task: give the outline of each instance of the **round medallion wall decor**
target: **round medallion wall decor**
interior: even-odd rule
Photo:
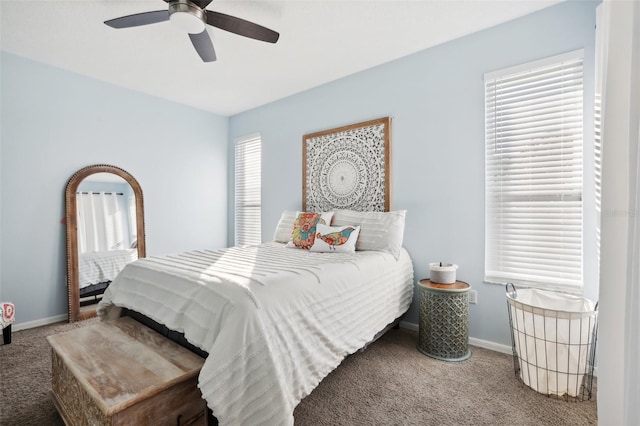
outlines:
[[[335,209],[348,209],[360,211],[382,211],[389,210],[389,198],[388,194],[389,178],[388,162],[389,158],[389,117],[308,135],[303,138],[304,161],[303,166],[304,189],[303,200],[303,208],[307,211],[329,211]]]

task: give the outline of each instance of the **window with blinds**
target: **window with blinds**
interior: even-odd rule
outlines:
[[[235,146],[235,246],[241,246],[261,243],[261,140],[260,135],[254,135],[236,141]]]
[[[605,63],[604,56],[602,13],[603,6],[601,5],[596,8],[596,26],[595,49],[595,71],[594,118],[594,179],[596,222],[596,262],[598,281],[599,282],[600,261],[601,255],[600,249],[601,245],[602,188],[602,96],[605,72],[604,67]]]
[[[578,51],[491,73],[485,75],[485,210],[485,281],[578,292],[582,287],[582,273],[583,115],[583,51]]]

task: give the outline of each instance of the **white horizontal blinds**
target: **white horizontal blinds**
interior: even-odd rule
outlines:
[[[261,139],[259,134],[236,141],[235,147],[235,246],[241,246],[261,243]]]
[[[562,289],[576,289],[582,287],[582,153],[583,131],[583,61],[581,51],[514,69],[489,74],[485,77],[486,151],[485,280],[491,282],[511,282],[515,284]]]
[[[594,141],[595,183],[595,197],[596,219],[596,244],[598,264],[599,266],[600,254],[601,228],[601,198],[602,166],[602,149],[601,126],[601,94],[596,92],[594,105],[595,111],[594,130],[595,128]]]
[[[602,182],[602,89],[604,77],[604,56],[602,20],[602,4],[596,8],[596,27],[595,50],[595,79],[594,114],[594,181],[595,199],[596,221],[596,253],[597,259],[596,263],[599,273],[600,259],[601,235],[601,218],[602,198],[601,200]]]

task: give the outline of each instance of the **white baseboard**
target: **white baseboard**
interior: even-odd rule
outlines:
[[[511,346],[501,344],[471,337],[469,339],[469,344],[479,347],[491,350],[509,355],[513,355],[513,351]]]
[[[18,331],[37,327],[51,324],[64,321],[67,321],[69,315],[65,314],[55,316],[46,318],[44,318],[32,321],[24,322],[19,323],[17,322],[12,325],[12,331]]]
[[[469,344],[479,347],[510,355],[513,354],[511,346],[501,344],[471,337],[469,339]],[[400,327],[406,329],[417,331],[419,330],[418,324],[403,321],[400,322]]]
[[[491,350],[509,355],[513,355],[513,350],[511,346],[501,344],[471,337],[469,337],[469,344],[475,346]],[[402,328],[416,331],[420,330],[418,324],[407,322],[402,320],[399,325],[401,329]],[[593,373],[594,377],[598,377],[598,367],[595,365]]]

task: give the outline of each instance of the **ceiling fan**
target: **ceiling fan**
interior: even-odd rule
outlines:
[[[206,30],[206,24],[216,27],[235,34],[254,39],[271,43],[276,43],[279,37],[279,33],[267,28],[249,21],[229,15],[204,9],[210,4],[212,0],[163,0],[168,3],[168,10],[152,11],[129,15],[105,21],[106,25],[118,29],[147,25],[169,20],[179,28],[187,32],[196,51],[204,62],[211,62],[216,60],[216,55],[211,38]]]

